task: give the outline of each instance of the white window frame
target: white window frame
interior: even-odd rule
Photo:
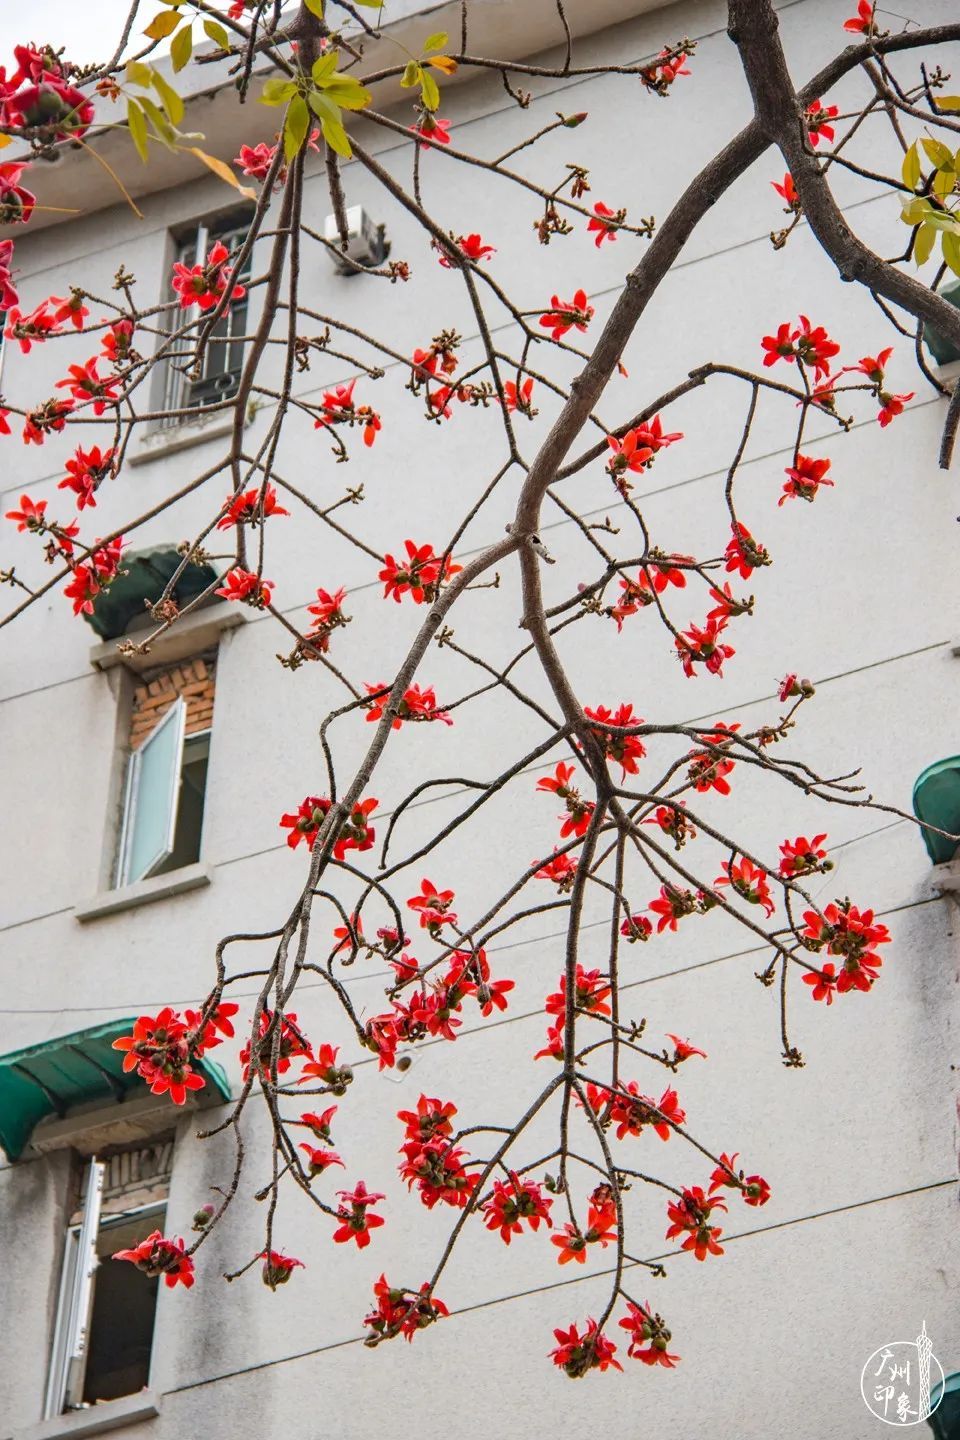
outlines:
[[[81,1225],[68,1228],[65,1246],[44,1417],[51,1418],[70,1408],[78,1408],[83,1386],[93,1294],[93,1277],[98,1264],[96,1248],[106,1167],[94,1157],[88,1167]]]
[[[123,813],[118,851],[116,885],[120,887],[150,877],[169,858],[173,851],[179,804],[186,727],[187,707],[183,697],[179,697],[137,749],[130,754],[127,769]],[[131,869],[140,785],[140,775],[145,754],[166,728],[175,727],[175,763],[171,765],[167,803],[167,826],[163,844],[141,874],[133,875]]]
[[[99,1262],[97,1249],[102,1220],[102,1206],[106,1164],[93,1157],[89,1162],[80,1223],[68,1226],[66,1238],[43,1419],[52,1419],[68,1412],[87,1408],[82,1399],[88,1358],[95,1275]],[[166,1199],[108,1216],[105,1224],[120,1224],[138,1215],[160,1214],[166,1207]]]

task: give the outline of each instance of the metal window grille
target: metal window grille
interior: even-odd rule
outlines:
[[[214,327],[205,351],[201,375],[193,379],[187,372],[191,369],[193,343],[189,338],[176,348],[167,365],[163,409],[169,413],[200,409],[233,396],[239,388],[243,359],[243,337],[247,331],[248,303],[246,298],[232,303]],[[200,224],[194,234],[181,243],[176,259],[189,267],[203,263],[211,247],[219,241],[234,255],[246,239],[247,224],[235,222],[217,227]],[[245,284],[249,280],[251,271],[249,257],[235,277]],[[182,418],[181,413],[170,413],[164,425],[176,425]]]

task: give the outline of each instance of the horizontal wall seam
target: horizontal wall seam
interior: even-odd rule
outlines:
[[[731,1235],[724,1235],[724,1245],[740,1241],[777,1230],[790,1228],[888,1202],[934,1191],[958,1183],[956,1176],[908,1189],[869,1198]],[[242,1376],[347,1347],[363,1345],[363,1337],[351,1337],[207,1378],[188,1382],[165,1391],[165,1395],[181,1394]],[[580,1285],[587,1281],[601,1279],[616,1272],[612,1266],[586,1275],[580,1275],[451,1310],[449,1319],[543,1294]],[[683,1257],[685,1252],[674,1250],[652,1257],[654,1262]],[[640,1268],[627,1262],[625,1269],[631,1270]]]

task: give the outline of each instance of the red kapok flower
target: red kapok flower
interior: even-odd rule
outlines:
[[[837,106],[824,107],[819,99],[810,102],[804,113],[804,118],[810,142],[814,147],[818,146],[821,139],[832,142],[835,136],[835,129],[829,122],[839,114],[839,110]]]
[[[458,235],[454,238],[455,244],[471,261],[478,262],[496,253],[496,248],[483,242],[482,238],[477,232],[465,236]],[[454,268],[458,263],[458,259],[453,251],[444,248],[441,242],[435,240],[431,243],[439,252],[438,258],[440,265],[446,268]]]
[[[411,128],[411,132],[417,139],[418,144],[433,144],[446,145],[450,144],[450,136],[449,132],[452,122],[448,120],[439,118],[429,112],[425,112],[417,126]]]
[[[788,210],[796,213],[800,208],[800,203],[793,179],[789,172],[785,172],[782,182],[771,181],[772,186],[783,199]]]
[[[618,230],[624,221],[626,213],[624,209],[613,211],[602,202],[598,201],[594,206],[594,215],[589,221],[587,227],[588,232],[596,234],[595,247],[600,248],[605,240],[616,240]]]
[[[843,23],[843,27],[847,32],[863,34],[869,36],[873,31],[875,24],[874,12],[875,8],[874,0],[859,0],[856,15],[847,19]]]
[[[780,875],[789,878],[795,878],[821,870],[821,862],[827,857],[827,851],[822,848],[822,843],[827,837],[825,832],[808,839],[802,835],[792,841],[786,840],[780,845],[781,857],[779,867]]]
[[[166,1238],[157,1229],[136,1247],[114,1253],[112,1259],[130,1261],[150,1277],[163,1276],[165,1284],[172,1289],[179,1282],[186,1288],[190,1288],[195,1280],[193,1259],[185,1254],[185,1242],[180,1237]]]
[[[6,512],[5,517],[17,523],[18,533],[27,530],[42,530],[44,526],[44,513],[49,503],[45,500],[34,502],[26,493],[20,496],[20,509]]]
[[[775,911],[775,903],[770,892],[768,875],[745,856],[740,861],[722,862],[723,875],[717,878],[713,884],[720,886],[730,885],[742,898],[752,904],[758,904],[762,906],[768,919]]]
[[[228,304],[242,300],[246,294],[246,287],[232,280],[233,270],[226,263],[229,258],[229,252],[221,242],[217,241],[211,248],[202,264],[196,264],[190,267],[181,262],[175,262],[172,286],[179,296],[181,309],[197,305],[203,312],[214,308],[225,294],[229,296]]]
[[[725,1252],[718,1242],[722,1230],[709,1224],[712,1210],[726,1211],[726,1204],[711,1194],[708,1198],[699,1186],[683,1190],[681,1200],[667,1205],[667,1215],[671,1223],[664,1238],[671,1239],[686,1232],[687,1237],[683,1242],[681,1248],[686,1251],[692,1251],[698,1261],[704,1261],[708,1254],[721,1255]]]
[[[86,450],[79,446],[72,457],[65,462],[66,477],[58,483],[58,489],[70,489],[76,496],[77,510],[96,506],[96,492],[103,480],[110,471],[115,451],[112,447],[102,453],[98,445]]]
[[[599,1329],[594,1319],[588,1317],[582,1336],[574,1323],[565,1331],[558,1328],[553,1331],[558,1347],[549,1353],[556,1367],[563,1369],[570,1378],[581,1378],[594,1368],[602,1372],[611,1367],[622,1371],[622,1367],[614,1357],[617,1348]]]
[[[264,1261],[261,1272],[263,1283],[273,1290],[279,1286],[288,1282],[294,1268],[305,1268],[302,1261],[273,1250],[266,1250],[260,1254]]]
[[[261,487],[255,487],[227,497],[224,503],[224,512],[217,524],[217,529],[226,529],[243,524],[254,526],[270,515],[289,515],[288,511],[279,505],[275,488],[267,482],[261,497]]]
[[[572,328],[584,333],[595,312],[594,307],[588,304],[586,292],[582,289],[577,289],[571,301],[562,301],[555,294],[551,300],[551,308],[540,315],[539,324],[550,331],[552,340],[558,341]]]
[[[673,1042],[675,1047],[674,1062],[680,1063],[696,1055],[707,1059],[707,1053],[692,1045],[689,1041],[667,1032],[667,1038]]]
[[[385,1195],[367,1191],[365,1182],[360,1180],[353,1191],[336,1192],[342,1203],[338,1208],[338,1216],[341,1221],[339,1228],[334,1232],[333,1238],[336,1243],[346,1243],[353,1239],[361,1250],[370,1244],[370,1230],[382,1226],[386,1221],[376,1213],[368,1213],[368,1208],[384,1200]]]
[[[365,1344],[374,1345],[400,1334],[410,1343],[417,1332],[449,1314],[447,1306],[432,1295],[429,1284],[425,1282],[418,1291],[392,1287],[382,1273],[374,1288],[376,1309],[366,1316],[363,1323],[373,1332],[365,1339]]]
[[[797,454],[795,466],[785,468],[788,479],[784,486],[778,505],[782,505],[790,498],[800,498],[810,502],[814,500],[821,486],[833,487],[834,481],[825,476],[831,465],[830,459],[825,457],[819,458]]]
[[[232,601],[242,601],[256,608],[264,608],[271,602],[271,593],[274,588],[274,581],[259,579],[255,573],[246,571],[236,566],[223,577],[223,583],[214,593]]]
[[[487,1228],[499,1232],[502,1240],[509,1245],[514,1234],[522,1233],[524,1221],[534,1231],[538,1230],[541,1220],[549,1227],[553,1227],[549,1212],[554,1200],[543,1195],[541,1185],[529,1179],[522,1179],[511,1171],[508,1182],[495,1179],[490,1197],[481,1208]]]
[[[668,1348],[672,1336],[670,1330],[666,1328],[659,1314],[655,1314],[647,1302],[642,1307],[628,1300],[628,1315],[618,1322],[631,1336],[627,1355],[649,1366],[660,1365],[666,1368],[674,1368],[681,1357],[669,1353]]]

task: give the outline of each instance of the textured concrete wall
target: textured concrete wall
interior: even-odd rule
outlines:
[[[240,1429],[301,1440],[410,1427],[425,1439],[519,1431],[533,1440],[581,1431],[860,1440],[877,1432],[859,1397],[860,1368],[876,1346],[927,1326],[945,1370],[960,1369],[954,1073],[958,952],[954,911],[934,891],[924,847],[908,823],[859,808],[831,809],[740,772],[731,798],[710,797],[703,813],[773,855],[783,836],[828,829],[838,867],[815,892],[874,906],[895,937],[875,991],[826,1009],[797,994],[790,1019],[807,1068],[783,1069],[775,995],[754,981],[766,954],[718,912],[624,955],[625,1005],[653,1036],[690,1034],[711,1056],[677,1080],[692,1127],[716,1149],[735,1149],[774,1186],[765,1210],[731,1209],[727,1255],[712,1264],[671,1257],[666,1280],[632,1282],[672,1321],[681,1367],[569,1382],[551,1371],[552,1328],[594,1313],[604,1300],[603,1256],[572,1277],[541,1234],[505,1248],[477,1222],[438,1288],[455,1315],[408,1346],[361,1347],[361,1319],[380,1270],[414,1285],[430,1273],[448,1218],[409,1200],[393,1169],[401,1129],[393,1114],[424,1093],[452,1098],[465,1120],[509,1121],[544,1080],[542,1000],[562,968],[562,925],[547,914],[488,949],[495,971],[517,979],[509,1014],[496,1026],[470,1016],[454,1047],[428,1043],[401,1077],[361,1057],[334,1131],[348,1174],[389,1193],[388,1223],[365,1253],[331,1244],[329,1222],[295,1194],[280,1203],[276,1239],[308,1266],[274,1296],[251,1274],[227,1288],[218,1277],[262,1247],[262,1211],[251,1195],[268,1177],[263,1119],[244,1121],[251,1163],[235,1216],[201,1252],[197,1287],[161,1295],[152,1383],[163,1395],[160,1418],[129,1429],[135,1440],[233,1440]],[[319,665],[288,673],[275,660],[287,639],[257,615],[219,648],[202,857],[215,871],[209,888],[79,927],[71,907],[96,889],[117,713],[108,678],[87,664],[92,637],[55,590],[9,632],[0,695],[5,812],[25,820],[0,827],[0,875],[4,876],[0,1052],[115,1015],[197,1002],[210,981],[213,946],[225,931],[271,929],[299,892],[306,861],[287,849],[277,818],[326,783],[317,727],[342,694]],[[558,641],[586,703],[632,702],[645,717],[765,721],[776,715],[775,680],[788,669],[812,676],[818,692],[788,751],[831,775],[861,767],[867,789],[904,810],[923,766],[958,751],[956,480],[935,468],[945,404],[911,369],[908,342],[896,342],[893,383],[918,397],[886,432],[863,406],[848,437],[812,422],[808,448],[832,455],[835,491],[777,509],[793,414],[763,405],[740,480],[740,513],[776,559],[754,582],[758,611],[733,637],[739,651],[724,680],[686,681],[649,614],[628,621],[616,652],[580,625]],[[589,110],[591,126],[543,141],[530,174],[588,156],[594,197],[662,218],[688,177],[748,116],[748,99],[716,0],[696,0],[585,41],[596,58],[644,55],[685,33],[701,38],[692,77],[666,106],[628,82],[545,84],[521,115],[494,80],[459,89],[449,112],[466,147],[497,154],[558,111]],[[784,168],[771,154],[710,211],[631,342],[602,414],[612,426],[710,357],[756,367],[760,336],[799,310],[828,325],[851,361],[889,342],[870,296],[837,280],[803,226],[779,255],[767,238],[783,217],[769,184]],[[358,385],[385,417],[376,446],[340,467],[306,416],[292,416],[278,471],[324,505],[362,481],[369,500],[351,517],[374,549],[396,549],[407,535],[439,544],[487,472],[493,418],[463,406],[447,426],[427,428],[393,363],[380,386]],[[0,1168],[0,1305],[18,1317],[0,1365],[0,1435],[39,1418],[67,1177],[60,1156]],[[644,242],[623,238],[597,252],[582,231],[543,250],[532,233],[538,205],[432,153],[422,162],[426,200],[451,229],[478,229],[499,248],[494,267],[529,310],[584,283],[602,321]],[[106,296],[122,258],[145,299],[160,298],[172,229],[225,204],[217,184],[203,180],[146,198],[142,223],[123,207],[17,243],[25,307],[73,282]],[[361,681],[384,679],[421,615],[383,603],[375,564],[293,505],[269,530],[267,570],[282,608],[301,626],[316,587],[347,586],[352,622],[332,650]],[[347,201],[365,203],[415,270],[406,289],[335,276],[325,256],[310,256],[302,283],[310,306],[375,328],[389,302],[395,348],[405,354],[451,324],[463,333],[462,367],[477,359],[476,327],[454,275],[441,270],[403,211],[348,166]],[[686,435],[637,486],[654,541],[675,552],[713,553],[726,533],[721,488],[747,399],[726,379],[671,408],[670,425]],[[407,727],[394,739],[371,788],[387,816],[419,774],[488,776],[541,730],[528,712],[499,696],[459,711],[454,729]],[[477,914],[498,890],[504,849],[521,865],[553,844],[555,811],[528,787],[493,799],[466,843],[453,836],[422,873],[456,889],[460,914]],[[208,441],[143,463],[98,493],[97,534],[201,473],[220,452]],[[168,1226],[180,1234],[232,1165],[229,1138],[201,1143],[187,1120],[179,1126]],[[499,589],[471,592],[457,612],[457,643],[504,661],[520,644],[517,580],[504,566]],[[793,0],[780,14],[795,78],[811,75],[843,41],[833,0]],[[90,345],[81,337],[5,357],[4,394],[34,404]],[[890,254],[899,242],[896,199],[852,176],[835,177],[837,193],[865,241]],[[60,443],[13,450],[3,502],[26,490],[65,517]],[[563,564],[543,573],[548,604],[564,598],[571,574],[593,575],[591,555],[558,510],[545,510],[545,542]],[[211,519],[227,488],[216,480],[137,532],[137,545],[183,540]],[[356,1048],[315,976],[295,1006],[309,1037]],[[455,786],[410,808],[399,838],[411,847],[469,803]],[[678,1184],[701,1183],[701,1165],[679,1146],[643,1137],[635,1156]],[[474,687],[475,670],[448,650],[431,650],[421,678],[449,700]],[[568,498],[594,519],[623,522],[599,463],[578,476]],[[503,533],[518,487],[509,477],[463,538],[468,555]],[[632,1196],[635,1254],[665,1253],[663,1205],[645,1192]],[[387,975],[361,960],[344,977],[359,1014],[381,1011]],[[347,779],[370,734],[355,715],[331,731],[338,774]],[[315,356],[297,391],[310,399],[355,370],[332,356]],[[364,136],[393,174],[409,179],[410,148],[368,128]],[[605,964],[607,921],[589,902],[583,963]],[[330,204],[319,168],[306,182],[308,223],[320,225]],[[30,538],[0,535],[0,565],[29,566]],[[520,433],[529,452],[558,409],[540,387],[540,417]],[[927,0],[911,13],[926,23],[954,18],[950,0]],[[326,910],[314,922],[318,957],[335,922]],[[250,424],[250,445],[264,433],[267,409]],[[238,1085],[236,1053],[216,1051]],[[546,699],[531,666],[518,679]],[[657,889],[637,878],[637,909]]]

